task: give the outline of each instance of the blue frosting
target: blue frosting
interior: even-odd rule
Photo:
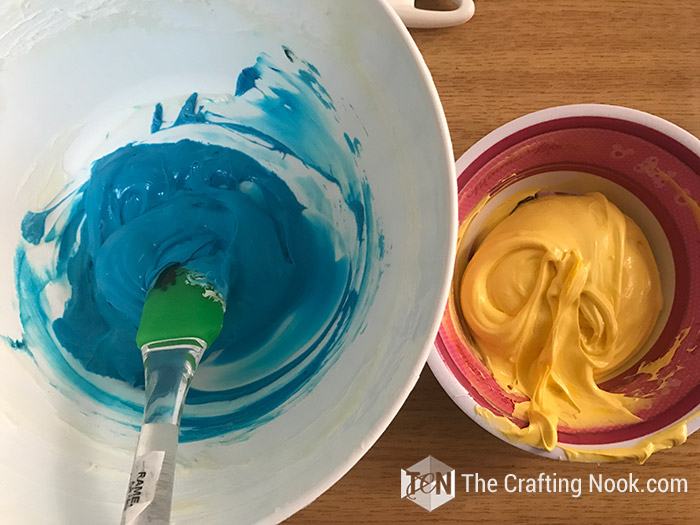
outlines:
[[[216,103],[202,102],[196,92],[184,101],[176,118],[167,126],[167,103],[156,104],[149,135],[120,147],[92,163],[88,180],[77,189],[58,196],[45,210],[27,212],[21,225],[24,241],[17,249],[16,272],[24,339],[15,346],[23,351],[42,352],[53,371],[63,377],[69,388],[122,412],[121,422],[133,426],[139,423],[141,406],[113,394],[100,378],[110,378],[142,388],[143,370],[140,352],[134,340],[146,293],[162,270],[176,262],[207,275],[227,300],[224,328],[199,367],[204,380],[193,385],[183,419],[181,440],[192,440],[233,433],[241,434],[278,414],[293,397],[311,388],[348,340],[358,334],[378,281],[381,235],[372,216],[370,191],[357,166],[361,142],[336,129],[339,122],[331,96],[322,86],[318,70],[284,48],[292,73],[273,66],[265,55],[240,73],[235,89],[236,103],[258,110],[240,117],[218,110]],[[47,306],[46,287],[59,283],[71,288],[61,316],[53,319]],[[33,251],[45,243],[54,247],[53,261],[33,261]],[[352,228],[342,227],[343,216],[353,222]],[[328,186],[334,187],[335,203],[328,193]]]

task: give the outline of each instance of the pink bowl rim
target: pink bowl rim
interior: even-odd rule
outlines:
[[[493,146],[514,134],[529,127],[551,121],[572,117],[606,117],[643,125],[664,134],[700,156],[700,139],[678,126],[660,117],[642,111],[620,106],[601,104],[573,104],[543,109],[517,118],[499,127],[482,138],[466,151],[456,162],[456,173],[458,177],[476,160]],[[551,452],[510,440],[492,427],[486,420],[476,413],[477,403],[467,390],[463,387],[439,354],[434,346],[428,360],[428,365],[442,387],[457,406],[481,427],[496,437],[522,450],[544,457],[561,460],[569,460],[564,450],[557,446]],[[630,440],[604,444],[588,445],[572,445],[577,449],[608,449],[632,447],[650,436],[663,431],[676,423],[674,422],[663,428]],[[687,424],[688,436],[700,428],[700,402],[691,412],[692,417]]]

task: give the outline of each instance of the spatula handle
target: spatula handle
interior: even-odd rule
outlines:
[[[206,345],[185,345],[143,350],[146,400],[144,407],[144,420],[138,442],[129,482],[129,487],[121,521],[122,525],[168,525],[170,521],[175,469],[175,461],[181,417],[190,383]]]
[[[168,525],[170,520],[175,469],[175,459],[178,442],[179,426],[171,423],[150,423],[142,425],[129,483],[129,487],[122,517],[122,525],[140,525],[145,524]]]

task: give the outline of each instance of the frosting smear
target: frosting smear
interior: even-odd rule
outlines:
[[[283,54],[286,65],[275,64],[264,54],[242,71],[227,93],[178,97],[133,108],[133,113],[113,135],[131,139],[114,147],[110,143],[42,209],[27,212],[21,224],[23,239],[17,249],[16,266],[20,313],[27,343],[42,370],[60,379],[56,386],[78,402],[83,394],[97,400],[115,420],[137,428],[140,420],[142,396],[143,364],[135,337],[147,292],[164,269],[176,263],[204,275],[224,297],[227,307],[222,331],[203,358],[187,399],[181,430],[181,442],[218,436],[239,437],[274,417],[317,382],[347,341],[358,335],[381,274],[380,232],[372,214],[371,193],[360,166],[359,149],[350,147],[333,102],[314,66],[290,53]]]
[[[654,326],[663,304],[659,274],[650,246],[640,228],[599,192],[582,196],[548,195],[524,201],[485,236],[469,262],[461,280],[460,305],[465,320],[476,343],[475,348],[499,385],[517,399],[511,420],[482,409],[482,414],[511,439],[551,451],[557,444],[558,428],[571,429],[599,428],[638,422],[637,412],[645,406],[646,400],[606,391],[597,386],[601,378],[636,358]]]

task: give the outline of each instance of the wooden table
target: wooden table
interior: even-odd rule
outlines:
[[[477,426],[453,404],[426,367],[415,390],[383,436],[357,465],[317,501],[291,518],[290,523],[529,523],[587,522],[594,523],[700,523],[700,431],[678,448],[656,454],[643,466],[627,463],[594,465],[559,463],[524,453],[498,440]],[[700,136],[700,0],[477,0],[476,16],[464,26],[442,30],[411,31],[430,68],[442,100],[452,136],[455,158],[495,127],[528,112],[561,104],[591,102],[624,105],[657,114]],[[508,494],[501,488],[505,474],[512,473],[520,477],[535,477],[541,472],[559,477],[583,477],[586,482],[590,473],[611,477],[638,476],[642,487],[648,478],[687,478],[687,494],[592,494],[585,491],[578,499],[566,494]],[[457,497],[431,513],[399,497],[401,470],[430,455],[457,469]],[[466,493],[462,473],[498,478],[501,489],[496,493]]]

